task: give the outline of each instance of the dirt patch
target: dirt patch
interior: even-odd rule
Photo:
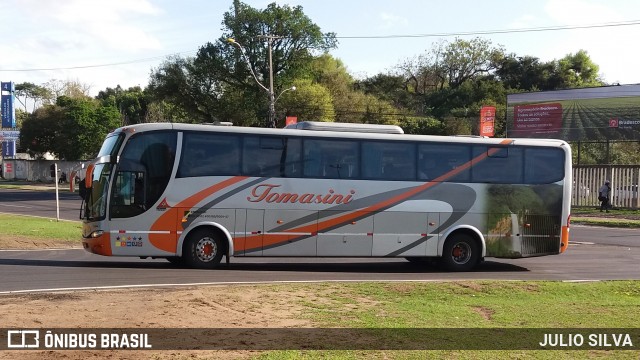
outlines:
[[[481,283],[477,282],[455,282],[452,284],[459,286],[460,288],[467,289],[471,290],[475,292],[482,292],[485,290],[485,286]]]
[[[481,306],[475,306],[471,308],[485,319],[485,320],[490,321],[492,320],[492,317],[495,313],[495,311],[489,308]]]
[[[72,242],[61,240],[39,239],[35,239],[31,237],[14,235],[6,235],[0,234],[0,249],[8,249],[12,250],[17,249],[24,250],[47,249],[70,248],[80,248],[80,241],[76,242]]]
[[[3,315],[3,327],[20,329],[39,328],[45,329],[52,328],[268,328],[311,327],[311,322],[303,317],[299,299],[303,297],[310,302],[318,297],[311,291],[297,289],[293,291],[285,290],[277,286],[237,286],[225,286],[181,289],[168,289],[80,292],[7,296],[0,297],[0,311]],[[0,353],[0,359],[62,359],[77,360],[91,358],[130,359],[196,359],[213,358],[234,359],[254,356],[259,352],[251,351],[104,351],[7,351]]]

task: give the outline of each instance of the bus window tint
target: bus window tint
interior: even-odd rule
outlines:
[[[519,184],[523,182],[523,152],[522,148],[510,147],[474,146],[473,153],[474,162],[472,168],[472,181],[479,183],[483,182],[490,183],[512,183]]]
[[[279,137],[268,137],[248,136],[244,138],[243,149],[243,174],[251,176],[286,177],[295,177],[300,175],[300,153],[301,141],[298,139]]]
[[[185,132],[183,138],[183,147],[180,164],[178,168],[177,177],[191,177],[204,176],[227,175],[238,175],[240,171],[240,136],[221,134],[209,134],[191,133]]]
[[[415,144],[411,143],[391,142],[363,142],[362,147],[363,169],[363,177],[369,179],[396,180],[415,180],[416,174],[416,163],[415,159],[416,155]]]
[[[304,139],[304,155],[303,160],[305,177],[323,178],[344,179],[359,178],[359,163],[358,142],[334,140]]]
[[[428,180],[456,182],[470,182],[470,172],[469,168],[470,162],[470,147],[466,145],[450,144],[424,144],[418,146],[418,166],[419,172],[418,176],[420,180]]]
[[[142,165],[147,179],[147,184],[145,200],[147,208],[151,207],[159,198],[164,191],[169,181],[172,171],[175,157],[176,141],[176,133],[166,132],[148,132],[140,135],[133,136],[128,140],[122,153],[120,162],[123,164],[133,163]]]
[[[564,167],[565,157],[564,152],[560,149],[550,149],[530,147],[525,149],[525,182],[529,184],[546,184],[556,182],[562,180],[564,177]]]

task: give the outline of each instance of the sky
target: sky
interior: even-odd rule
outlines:
[[[277,0],[278,5],[302,6],[305,14],[325,32],[335,32],[338,38],[338,47],[329,53],[340,59],[355,78],[362,78],[392,71],[399,63],[425,53],[439,41],[453,41],[456,37],[448,34],[475,33],[457,36],[464,39],[482,37],[518,56],[534,56],[543,61],[558,59],[584,49],[600,68],[601,79],[610,84],[640,84],[640,45],[640,2],[633,0],[486,0],[482,1],[464,0]],[[152,69],[157,68],[169,55],[194,56],[200,46],[222,36],[222,15],[232,7],[231,0],[0,0],[0,81],[31,82],[40,85],[52,79],[77,81],[90,86],[92,96],[108,87],[147,86]],[[259,0],[244,0],[246,4],[261,10],[274,1]],[[550,27],[569,27],[574,29],[548,31],[520,31]],[[376,38],[350,38],[391,35],[411,35],[406,37]],[[626,22],[637,22],[633,25],[608,26]],[[486,33],[495,30],[502,33]]]

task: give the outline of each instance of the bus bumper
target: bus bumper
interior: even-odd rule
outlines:
[[[108,232],[102,232],[94,231],[87,237],[83,236],[82,243],[85,250],[92,253],[107,256],[111,256],[112,254],[110,235]]]

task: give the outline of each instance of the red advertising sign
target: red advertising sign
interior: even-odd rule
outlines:
[[[285,126],[297,124],[297,117],[291,116],[287,116],[286,119]]]
[[[480,115],[479,134],[481,136],[494,137],[495,122],[495,118],[496,108],[493,106],[483,106],[480,111]]]
[[[5,163],[5,173],[12,173],[13,171],[12,167],[12,163]]]
[[[609,121],[609,127],[614,128],[618,128],[619,126],[618,118],[611,118]]]
[[[514,106],[514,125],[513,132],[508,133],[511,136],[525,136],[529,137],[533,134],[552,134],[559,133],[562,128],[562,105],[559,103],[544,103],[546,104],[524,105]]]

